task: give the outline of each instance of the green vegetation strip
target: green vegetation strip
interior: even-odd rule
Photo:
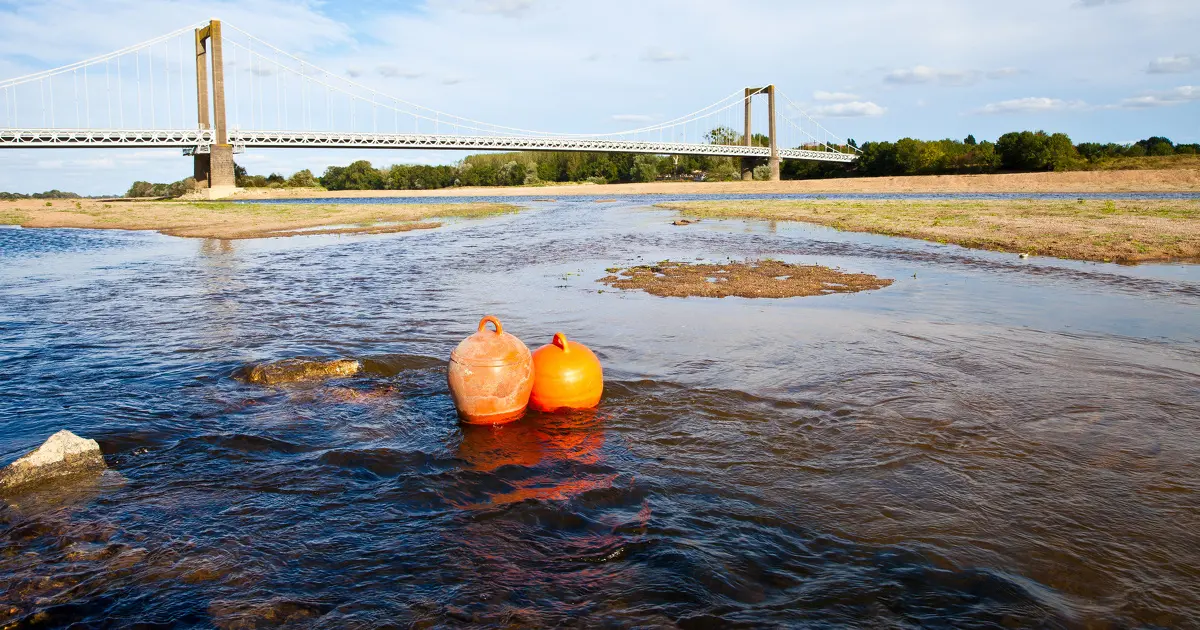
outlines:
[[[663,203],[658,206],[678,210],[687,217],[792,220],[824,225],[841,230],[916,238],[974,248],[1093,261],[1129,263],[1151,261],[1200,259],[1200,200],[1148,200],[1128,201],[1100,200],[1023,200],[852,201],[790,200]]]
[[[254,204],[225,202],[117,201],[72,200],[44,206],[38,201],[17,201],[15,208],[2,210],[12,221],[27,227],[66,227],[139,230],[155,230],[169,235],[202,238],[237,239],[324,234],[380,234],[438,227],[440,223],[428,219],[437,218],[480,218],[516,212],[520,207],[509,204],[488,203],[420,204],[309,204],[291,203]]]

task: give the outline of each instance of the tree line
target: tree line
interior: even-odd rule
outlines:
[[[995,142],[976,140],[973,135],[961,140],[948,139],[929,141],[906,138],[893,142],[866,142],[860,146],[850,139],[841,151],[860,150],[859,160],[849,164],[785,159],[780,168],[783,179],[1083,170],[1127,158],[1192,154],[1200,153],[1200,144],[1176,144],[1164,137],[1153,137],[1130,144],[1073,143],[1067,134],[1023,131],[1004,134]],[[499,186],[532,185],[547,182],[582,182],[611,183],[648,182],[660,179],[701,178],[711,181],[733,180],[741,177],[740,158],[705,156],[672,156],[617,153],[522,152],[472,155],[452,166],[400,165],[377,169],[364,159],[345,166],[330,166],[317,180],[328,190],[401,190],[440,188],[456,186]],[[740,144],[740,137],[726,129],[716,129],[708,135],[711,143]],[[755,179],[765,179],[769,175],[763,158],[755,162]],[[751,143],[762,147],[769,144],[767,137],[756,135]]]
[[[308,168],[286,177],[280,174],[250,175],[241,165],[235,165],[236,184],[240,187],[322,187],[329,190],[414,190],[469,186],[510,186],[565,182],[626,183],[674,179],[733,180],[741,178],[741,158],[713,156],[559,152],[514,152],[470,155],[454,165],[393,165],[380,168],[363,159],[344,166],[329,166],[318,178]],[[1003,134],[995,141],[977,141],[972,134],[961,140],[949,139],[926,141],[906,137],[897,141],[857,143],[852,139],[837,149],[859,152],[859,159],[851,163],[786,160],[781,165],[782,179],[799,179],[1082,170],[1114,163],[1118,167],[1127,158],[1200,154],[1200,144],[1176,144],[1167,138],[1156,136],[1130,144],[1074,143],[1066,134],[1022,131]],[[134,182],[126,197],[177,197],[196,187],[190,178],[169,184]],[[708,133],[705,139],[714,144],[742,144],[742,135],[723,126]],[[769,175],[765,158],[754,162],[755,179],[766,179]],[[768,146],[769,138],[757,133],[750,139],[754,146]]]
[[[13,193],[0,191],[0,200],[7,201],[11,201],[31,199],[78,199],[82,197],[75,193],[61,191],[54,189],[46,192],[29,194]]]

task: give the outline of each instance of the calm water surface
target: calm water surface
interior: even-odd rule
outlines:
[[[530,205],[520,214],[395,235],[223,241],[174,239],[151,233],[0,229],[0,463],[9,462],[63,427],[99,441],[112,472],[69,493],[30,495],[0,509],[0,625],[295,627],[586,626],[699,627],[1198,627],[1200,564],[1200,266],[1123,267],[1013,256],[785,223],[714,221],[674,228],[669,214],[637,205],[578,199]],[[535,348],[560,330],[590,345],[606,364],[606,395],[596,414],[534,416],[498,429],[459,426],[445,384],[445,358],[487,312]],[[894,277],[895,284],[879,292],[772,301],[672,299],[608,290],[595,282],[608,266],[673,258],[723,260],[768,256]],[[273,389],[242,384],[229,376],[248,362],[298,357],[359,357],[368,369],[357,378]]]

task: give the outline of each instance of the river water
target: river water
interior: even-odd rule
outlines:
[[[62,427],[98,440],[112,471],[69,492],[31,494],[0,509],[0,624],[118,626],[130,624],[237,627],[639,626],[644,627],[1198,627],[1200,564],[1200,265],[1117,266],[1015,256],[788,223],[710,221],[680,228],[636,198],[605,203],[584,199],[529,203],[522,213],[395,235],[309,237],[228,242],[180,239],[142,232],[0,229],[0,464],[13,460]],[[596,413],[530,417],[497,429],[459,426],[445,383],[445,359],[487,312],[535,349],[559,331],[594,348],[606,366],[606,395]],[[881,291],[783,300],[664,298],[609,289],[595,282],[610,266],[671,258],[715,261],[765,256],[867,272],[897,280]],[[272,388],[241,384],[230,375],[246,363],[296,357],[354,357],[367,364],[361,377]]]

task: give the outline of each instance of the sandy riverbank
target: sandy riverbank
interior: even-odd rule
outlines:
[[[0,203],[0,224],[14,224],[32,228],[71,228],[152,230],[173,236],[228,239],[239,239],[324,234],[379,234],[440,227],[441,223],[430,219],[462,217],[466,218],[488,216],[518,210],[515,205],[492,203],[430,204],[237,204],[220,202],[55,200],[22,200]]]
[[[1111,201],[1095,200],[1073,200],[1053,201],[1017,200],[1000,201],[942,200],[930,201],[740,200],[663,203],[658,206],[679,210],[685,217],[708,218],[745,218],[765,220],[793,220],[829,226],[842,230],[908,237],[975,248],[1082,260],[1130,263],[1134,262],[1200,259],[1200,200]]]
[[[1172,169],[1167,170],[1095,171],[1001,174],[829,179],[770,182],[663,182],[628,184],[573,184],[527,187],[486,187],[413,190],[331,191],[272,189],[247,189],[239,193],[234,199],[421,197],[470,196],[500,197],[519,196],[554,197],[575,195],[680,194],[877,193],[985,193],[996,192],[1033,193],[1054,192],[1077,193],[1140,192],[1200,192],[1200,169]]]

